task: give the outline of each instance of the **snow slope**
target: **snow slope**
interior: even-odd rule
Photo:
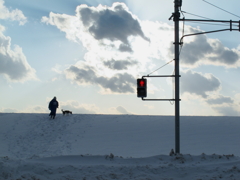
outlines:
[[[193,116],[181,117],[181,151],[182,155],[169,156],[169,152],[174,146],[174,117],[170,116],[148,116],[126,115],[92,115],[78,114],[65,116],[58,114],[56,120],[49,120],[48,114],[10,114],[0,113],[0,179],[14,180],[27,179],[40,180],[51,179],[62,180],[69,179],[80,180],[109,179],[151,179],[155,180],[164,179],[182,179],[186,180],[201,179],[240,179],[240,145],[239,141],[240,133],[240,121],[239,117],[195,117]]]

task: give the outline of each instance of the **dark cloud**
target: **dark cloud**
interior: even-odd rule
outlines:
[[[206,35],[194,35],[196,36],[191,36],[193,37],[193,41],[187,42],[184,41],[182,50],[181,51],[181,56],[180,58],[183,65],[193,66],[197,64],[197,63],[201,64],[205,64],[224,65],[231,66],[237,63],[240,59],[240,57],[236,50],[225,47],[224,46],[219,40],[213,39],[208,39]],[[202,32],[201,31],[191,28],[189,34]],[[170,53],[173,54],[174,50],[171,45]],[[187,39],[189,37],[185,37],[183,40]]]
[[[21,60],[21,59],[14,61],[14,59],[8,55],[7,55],[0,53],[0,60],[1,58],[0,65],[0,73],[3,74],[7,75],[11,80],[15,80],[16,81],[21,80],[27,77],[28,73],[30,70]]]
[[[205,57],[205,55],[210,53],[213,52],[213,49],[207,41],[206,36],[202,35],[203,36],[200,35],[196,36],[194,41],[189,43],[184,43],[184,45],[181,52],[181,62],[188,65],[193,65],[197,62],[201,60]]]
[[[202,76],[204,75],[188,70],[190,71],[184,72],[182,72],[181,85],[181,91],[182,93],[187,92],[198,95],[202,96],[203,98],[207,98],[207,94],[205,93],[218,90],[220,87],[220,82],[217,78],[212,75],[207,76],[209,77]]]
[[[123,51],[132,51],[131,47],[128,40],[128,37],[133,36],[139,36],[148,41],[150,40],[145,36],[137,19],[133,17],[133,16],[128,10],[125,4],[121,3],[114,3],[112,7],[104,7],[104,8],[100,6],[96,8],[88,7],[85,5],[78,6],[77,11],[84,26],[85,26],[95,39],[100,40],[107,39],[113,41],[119,40],[123,43],[118,50]]]
[[[89,83],[90,82],[95,82],[97,77],[96,76],[95,72],[89,67],[87,66],[85,66],[85,69],[81,68],[81,69],[73,65],[71,66],[69,66],[71,67],[67,69],[67,72],[70,72],[74,74],[75,76],[74,80],[75,80],[81,83],[85,82]]]
[[[0,55],[0,74],[3,74],[7,76],[10,80],[17,81],[23,81],[28,79],[35,78],[35,70],[32,68],[30,66],[27,61],[25,56],[23,53],[21,48],[17,46],[14,47],[16,48],[12,50],[10,47],[11,47],[11,39],[10,37],[6,37],[2,34],[0,32],[0,50],[1,48]]]
[[[130,66],[137,64],[137,62],[136,61],[124,60],[116,60],[112,59],[112,60],[104,62],[104,65],[111,69],[116,70],[127,70],[129,65]]]
[[[96,84],[102,87],[102,88],[111,90],[112,92],[119,93],[130,93],[134,92],[134,88],[133,87],[135,84],[135,78],[131,75],[126,73],[122,74],[117,74],[114,76],[110,78],[105,77],[101,76],[97,76],[92,67],[86,66],[84,68],[80,68],[75,66],[71,66],[71,67],[67,69],[68,74],[69,73],[73,73],[75,78],[73,79],[79,83],[85,83]]]
[[[216,98],[211,98],[205,101],[209,104],[212,105],[220,105],[225,103],[230,104],[234,102],[232,98],[223,96],[222,95],[218,95],[220,96]]]
[[[129,44],[121,44],[119,47],[119,51],[124,52],[133,52]]]
[[[219,41],[215,42],[214,45],[215,47],[213,49],[214,51],[213,52],[218,56],[213,57],[209,57],[210,61],[217,62],[219,62],[223,64],[230,65],[234,65],[240,58],[238,54],[232,50],[225,48],[224,47]]]

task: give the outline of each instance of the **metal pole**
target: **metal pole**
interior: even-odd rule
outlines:
[[[175,0],[174,2],[175,8],[174,17],[175,35],[175,39],[174,43],[175,49],[175,100],[176,98],[175,103],[175,153],[179,154],[180,152],[180,105],[180,96],[179,76],[179,37],[179,21],[180,15],[179,8],[181,5],[180,0]]]

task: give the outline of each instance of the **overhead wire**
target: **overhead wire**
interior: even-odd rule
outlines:
[[[184,11],[181,11],[183,15],[183,13],[184,13],[198,17],[205,19],[212,20],[214,19],[207,18],[199,15],[198,15]]]
[[[220,24],[219,22],[219,24],[208,22],[190,22],[190,21],[187,23],[191,23],[204,24],[208,25],[221,26],[229,26],[229,24]],[[234,27],[238,27],[238,25],[233,25],[235,24],[231,25]]]
[[[207,3],[219,9],[232,15],[236,17],[240,18],[240,16],[237,15],[228,11],[213,4],[205,0],[201,0],[204,1],[206,3]]]
[[[220,24],[219,22],[218,24],[209,22],[189,22],[192,23],[205,24],[209,25],[222,26],[229,26],[228,22],[223,22]],[[182,13],[183,17],[184,20],[185,18],[184,13],[194,16],[202,18],[208,20],[214,20],[203,16],[198,15],[184,11],[181,10],[181,6],[180,8],[180,12]],[[234,16],[240,18],[240,16],[237,15],[228,11],[213,4],[205,0],[201,0],[204,1],[206,3],[210,4],[210,5],[215,7]],[[232,27],[238,27],[239,29],[239,25],[231,24]],[[181,52],[182,47],[182,43],[181,45],[181,46],[180,53]],[[183,21],[183,25],[184,27],[184,22],[186,21]],[[184,34],[184,28],[183,30],[183,36]],[[179,52],[179,56],[180,54]]]
[[[158,68],[152,72],[147,75],[148,76],[152,74],[162,68],[169,64],[173,61],[174,61],[174,59],[170,61]]]
[[[158,68],[147,75],[148,76],[162,68],[169,64],[173,61],[176,59],[174,59],[170,61]],[[172,106],[174,103],[175,102],[172,103],[170,99],[169,101]],[[173,91],[173,100],[174,98],[174,89]],[[173,75],[175,71],[174,69],[173,73]]]
[[[210,22],[187,22],[190,23],[196,23],[203,24],[214,25],[225,26],[229,26],[228,22],[222,22],[222,24],[219,23],[219,24],[214,23]],[[194,16],[202,18],[208,20],[213,20],[213,19],[198,15],[184,11],[181,12],[187,14]],[[232,26],[238,27],[238,25],[234,25],[234,23]]]

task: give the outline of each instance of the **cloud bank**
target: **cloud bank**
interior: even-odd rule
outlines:
[[[135,82],[136,81],[134,77],[127,73],[121,74],[120,73],[113,76],[109,78],[102,76],[98,76],[95,71],[93,67],[89,67],[85,66],[86,67],[71,66],[66,70],[66,74],[67,72],[69,78],[81,84],[82,83],[84,83],[89,84],[89,83],[98,85],[104,89],[109,90],[116,93],[125,93],[129,92],[130,93],[134,92],[133,85]]]
[[[11,43],[11,39],[9,36],[5,36],[4,34],[5,28],[4,26],[0,25],[0,74],[2,74],[6,76],[10,81],[14,81],[16,82],[18,81],[23,82],[30,79],[36,79],[35,70],[28,64],[27,59],[24,54],[22,50],[22,48],[17,45],[16,44],[12,50]],[[4,6],[4,1],[0,0],[0,19],[6,20],[17,21],[18,21],[20,25],[24,25],[27,21],[27,19],[21,11],[17,9],[13,10],[10,11],[7,7]]]
[[[20,81],[22,82],[31,79],[36,79],[35,70],[29,65],[25,56],[23,52],[22,53],[22,48],[16,45],[15,44],[14,49],[11,49],[11,38],[7,36],[6,38],[3,33],[4,27],[0,25],[0,60],[1,58],[0,65],[0,74],[2,74],[6,76],[9,80],[14,81]]]
[[[181,53],[181,63],[183,66],[190,67],[194,67],[202,65],[209,65],[222,66],[231,68],[233,67],[235,68],[240,66],[240,54],[239,50],[235,49],[230,49],[226,47],[217,39],[211,39],[206,37],[208,36],[204,35],[195,35],[197,36],[187,37],[183,38],[184,42],[183,47]],[[188,32],[187,34],[197,33],[201,32],[200,30],[190,27],[188,27]],[[173,53],[173,49],[171,47],[171,53]],[[190,38],[190,41],[187,39]]]
[[[72,65],[65,71],[66,77],[79,84],[98,85],[106,93],[134,93],[136,70],[138,68],[139,64],[133,54],[134,48],[131,43],[133,39],[139,38],[148,43],[150,42],[143,31],[139,21],[128,9],[124,3],[115,3],[110,7],[100,5],[97,7],[89,7],[86,5],[81,5],[76,8],[76,15],[74,16],[56,14],[51,12],[48,17],[43,17],[42,22],[56,26],[57,28],[66,33],[66,37],[71,40],[77,42],[81,42],[88,51],[84,56],[85,61],[79,62],[74,65]]]
[[[240,104],[237,100],[239,99],[239,96],[233,99],[233,98],[226,96],[220,94],[221,87],[221,83],[218,78],[211,74],[204,74],[195,72],[193,71],[189,70],[185,72],[181,72],[182,76],[181,81],[181,92],[185,100],[190,99],[197,99],[204,103],[211,108],[216,112],[221,115],[226,115],[237,116],[240,114],[239,110]]]

